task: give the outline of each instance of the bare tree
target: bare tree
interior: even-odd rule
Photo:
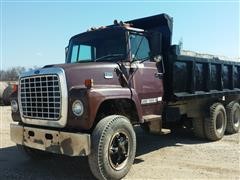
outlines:
[[[17,81],[20,74],[24,72],[29,70],[33,70],[38,68],[39,67],[35,66],[32,68],[27,69],[24,67],[16,66],[18,67],[13,67],[9,69],[5,70],[1,70],[0,73],[0,81]]]

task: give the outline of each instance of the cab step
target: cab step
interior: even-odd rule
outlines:
[[[158,115],[153,114],[149,115],[143,116],[144,122],[148,122],[157,121],[161,122],[162,117],[160,116],[162,115]]]
[[[159,134],[168,134],[172,131],[169,129],[163,129],[162,126],[162,117],[163,116],[159,115],[158,115],[153,114],[144,116],[143,115],[144,123],[148,124],[149,129],[150,133]]]

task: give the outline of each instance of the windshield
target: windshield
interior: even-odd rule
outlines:
[[[93,31],[79,35],[74,38],[70,41],[69,48],[69,53],[67,58],[67,62],[70,63],[83,62],[106,61],[110,61],[114,62],[116,61],[123,60],[126,56],[126,40],[125,31],[121,29],[114,29],[116,30],[110,29],[106,29],[102,30],[99,30]]]

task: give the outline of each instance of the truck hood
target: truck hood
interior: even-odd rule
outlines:
[[[54,67],[59,67],[63,69],[64,69],[66,77],[68,89],[70,90],[73,88],[85,88],[85,87],[84,83],[86,79],[93,79],[93,87],[99,88],[114,87],[121,87],[120,83],[119,82],[118,77],[115,71],[115,68],[119,66],[115,63],[103,62],[99,62],[95,63],[93,62],[90,62],[86,63],[81,63],[63,64],[59,64],[46,66],[43,68]]]

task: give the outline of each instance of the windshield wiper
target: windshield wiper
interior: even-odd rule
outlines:
[[[108,55],[105,55],[94,60],[96,62],[101,60],[109,60],[108,58],[116,58],[116,57],[123,57],[124,56],[124,54],[108,54]],[[107,58],[105,59],[105,58]],[[110,60],[111,60],[111,59]]]

